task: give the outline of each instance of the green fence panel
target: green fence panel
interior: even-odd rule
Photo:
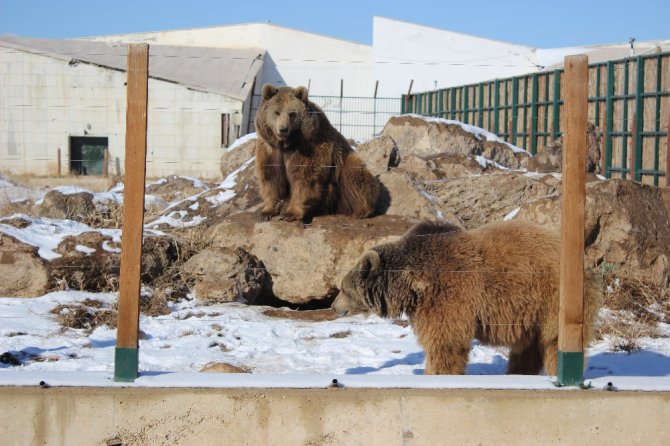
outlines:
[[[670,52],[632,57],[590,65],[589,102],[589,119],[603,140],[603,174],[610,179],[613,174],[625,179],[630,172],[632,179],[659,184],[659,177],[668,177],[663,161],[667,132],[665,121],[670,101],[670,91],[662,89],[670,61]],[[501,137],[533,154],[539,150],[540,143],[547,144],[550,137],[553,141],[561,136],[561,116],[563,104],[561,94],[562,68],[549,71],[447,88],[437,95],[437,114],[431,104],[427,111],[419,106],[422,96],[426,102],[434,92],[417,93],[414,98],[405,99],[401,110],[406,111],[413,105],[414,112],[441,116],[486,128]]]

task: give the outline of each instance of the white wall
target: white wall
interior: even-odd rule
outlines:
[[[93,40],[112,42],[142,42],[169,45],[183,45],[187,46],[243,48],[255,47],[266,49],[268,54],[265,59],[261,78],[257,83],[257,93],[265,82],[293,86],[310,86],[310,94],[325,96],[340,96],[340,80],[344,80],[344,96],[372,96],[374,92],[374,80],[370,69],[371,53],[370,46],[267,24],[260,23],[227,26],[94,37]]]
[[[379,96],[395,96],[407,93],[411,78],[413,81],[412,92],[419,92],[501,78],[537,71],[535,53],[533,48],[428,27],[375,16],[373,23],[373,46],[372,50],[374,71],[374,77],[380,79]]]
[[[57,174],[57,149],[61,149],[62,174],[69,170],[69,136],[95,136],[108,138],[110,160],[109,173],[113,175],[124,168],[126,98],[126,73],[82,63],[70,66],[68,61],[0,47],[0,170],[41,175]],[[147,176],[155,177],[178,173],[202,177],[218,177],[221,149],[221,114],[241,112],[242,102],[218,95],[195,91],[176,84],[149,79],[149,99]]]

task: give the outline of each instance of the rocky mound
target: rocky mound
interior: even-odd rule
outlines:
[[[256,216],[260,202],[254,177],[253,156],[255,141],[252,134],[224,154],[220,162],[224,180],[218,184],[195,185],[192,181],[174,180],[148,188],[161,204],[146,221],[147,232],[144,246],[143,283],[178,298],[190,295],[206,302],[234,301],[283,305],[295,308],[316,308],[326,306],[338,292],[340,280],[366,248],[400,237],[415,222],[427,220],[447,220],[468,229],[504,219],[527,219],[558,229],[560,222],[561,175],[527,172],[560,170],[560,140],[549,145],[536,159],[484,131],[452,121],[428,119],[410,115],[391,118],[379,137],[355,148],[389,192],[390,204],[384,215],[359,221],[339,216],[316,217],[309,225],[279,221],[259,222]],[[622,275],[648,281],[666,289],[670,284],[670,227],[667,204],[663,190],[624,180],[604,180],[591,176],[587,185],[586,259],[591,267],[620,271]],[[20,231],[32,224],[17,217],[0,219],[0,273],[4,279],[0,284],[0,296],[36,296],[59,287],[111,290],[117,286],[119,247],[113,236],[93,228],[63,240],[56,250],[61,256],[51,260],[40,257],[34,248],[20,241]],[[37,212],[57,218],[78,218],[82,212],[95,212],[106,204],[85,196],[44,200]],[[592,172],[600,164],[592,148],[590,164]],[[598,139],[592,136],[590,145],[597,147]]]

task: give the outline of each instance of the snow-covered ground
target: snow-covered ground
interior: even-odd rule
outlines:
[[[422,376],[426,359],[410,327],[375,317],[354,316],[330,321],[312,321],[273,317],[263,314],[269,308],[235,303],[205,306],[192,299],[170,304],[170,314],[156,317],[141,315],[140,328],[144,335],[139,348],[140,378],[132,385],[155,386],[194,386],[301,387],[326,386],[334,377],[347,386],[530,388],[554,388],[551,376],[521,377],[504,376],[507,364],[507,350],[473,343],[466,377],[442,377]],[[54,385],[131,385],[113,382],[116,330],[101,325],[88,334],[84,329],[62,328],[51,311],[56,307],[92,299],[101,301],[104,307],[110,308],[117,298],[117,294],[61,291],[34,298],[0,297],[0,380],[0,385],[35,385],[41,381]],[[604,339],[592,344],[587,353],[586,380],[601,388],[610,383],[620,389],[670,391],[670,325],[660,324],[665,337],[637,339],[641,348],[631,353],[612,352],[612,340]],[[39,252],[46,260],[59,256],[54,250],[66,236],[96,230],[75,221],[20,216],[31,224],[21,229],[0,222],[0,231],[39,248]],[[10,200],[38,199],[34,191],[16,187],[0,176],[0,188]],[[250,374],[197,373],[209,362],[223,362],[250,370]],[[220,183],[217,204],[234,196],[235,179],[240,170],[250,165],[251,160]],[[95,195],[95,200],[123,200],[121,185],[108,192]],[[177,226],[186,219],[182,214],[160,221]],[[120,230],[98,229],[115,240],[120,239]],[[150,222],[145,230],[150,231],[156,222]]]
[[[424,377],[425,356],[410,328],[376,317],[357,316],[318,322],[270,317],[262,313],[269,308],[234,303],[203,307],[193,300],[170,305],[171,314],[157,317],[141,316],[140,327],[145,337],[140,341],[139,356],[141,376],[134,385],[159,386],[279,386],[298,387],[327,386],[334,377],[346,386],[532,388],[553,388],[551,376],[523,377],[504,377],[507,360],[505,349],[488,347],[473,343],[466,377]],[[102,301],[105,307],[112,306],[117,294],[62,291],[31,299],[0,298],[0,352],[8,352],[22,361],[22,365],[0,364],[0,385],[35,385],[41,381],[54,385],[128,385],[113,382],[116,330],[101,325],[87,335],[83,329],[62,329],[51,310],[55,307],[91,299]],[[619,389],[670,390],[670,341],[666,339],[641,339],[642,350],[631,353],[612,353],[607,340],[596,343],[588,350],[589,364],[584,377],[596,387],[604,387],[609,381]],[[251,374],[221,374],[196,373],[208,362],[223,362],[249,369]]]

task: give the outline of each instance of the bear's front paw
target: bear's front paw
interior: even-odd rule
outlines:
[[[303,219],[303,216],[298,214],[299,213],[292,212],[288,211],[290,212],[283,213],[280,217],[281,219],[285,221],[290,222]]]
[[[259,220],[262,221],[269,221],[271,220],[273,216],[277,215],[277,213],[273,211],[268,212],[266,211],[261,211],[259,215]]]

